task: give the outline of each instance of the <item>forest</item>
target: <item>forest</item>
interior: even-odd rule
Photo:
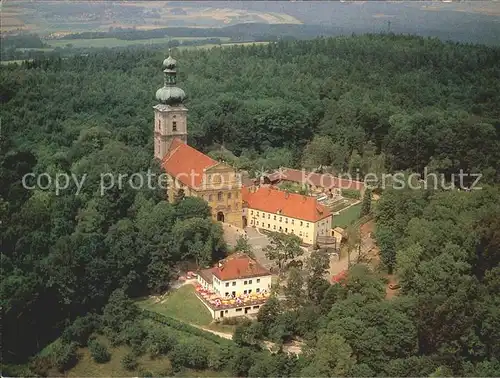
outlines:
[[[206,202],[187,198],[170,205],[161,190],[117,188],[100,196],[98,185],[100,174],[107,172],[131,173],[161,170],[152,158],[152,130],[154,93],[163,83],[161,63],[166,52],[144,48],[105,50],[65,59],[54,57],[0,67],[2,133],[0,139],[0,236],[2,272],[2,354],[6,364],[30,364],[31,372],[44,376],[44,361],[35,354],[63,334],[56,365],[63,371],[76,362],[75,346],[90,343],[104,354],[91,335],[94,331],[135,348],[137,354],[151,353],[168,355],[175,371],[185,368],[211,369],[241,376],[500,376],[500,267],[500,194],[499,190],[500,144],[500,48],[457,44],[410,36],[370,35],[299,41],[281,41],[267,45],[173,52],[179,71],[178,85],[187,93],[189,144],[251,173],[262,168],[331,166],[335,172],[422,172],[425,167],[448,177],[459,170],[482,174],[482,190],[469,192],[433,190],[385,190],[374,212],[383,269],[395,272],[401,280],[402,294],[389,301],[384,299],[385,291],[380,274],[355,265],[343,285],[332,285],[322,278],[326,262],[313,255],[302,275],[291,269],[287,302],[272,300],[260,311],[257,321],[237,327],[233,345],[217,346],[225,351],[215,367],[203,355],[215,345],[177,344],[152,326],[129,332],[123,323],[134,322],[138,315],[128,298],[166,290],[184,261],[207,265],[229,253],[220,226],[211,222]],[[74,186],[56,196],[55,190],[25,190],[21,178],[29,172],[88,174],[86,184],[77,196]],[[266,338],[281,344],[298,336],[308,344],[299,358],[261,350],[259,341]],[[199,358],[188,359],[185,349]]]

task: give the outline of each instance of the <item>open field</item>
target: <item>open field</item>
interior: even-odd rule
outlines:
[[[75,33],[85,31],[107,31],[111,28],[135,28],[141,30],[169,27],[219,27],[243,23],[302,24],[298,19],[283,12],[275,11],[241,9],[229,7],[225,4],[219,4],[215,6],[207,4],[181,4],[152,1],[104,2],[74,1],[9,1],[2,5],[2,32],[21,30],[44,34],[50,34],[55,32],[68,33]]]
[[[136,302],[139,307],[168,316],[176,319],[185,322],[202,326],[210,325],[212,318],[208,310],[196,296],[193,285],[185,285],[167,294],[166,298],[162,299],[158,302],[156,298],[146,298]]]
[[[162,38],[156,38],[141,40],[122,40],[115,38],[84,39],[70,39],[48,40],[44,41],[54,48],[57,47],[65,47],[69,44],[76,48],[101,48],[106,47],[110,48],[117,47],[122,47],[134,45],[142,45],[165,44],[173,40],[199,40],[208,39],[210,38],[198,37],[166,37]],[[228,41],[231,39],[227,37],[221,37],[220,41]]]
[[[153,359],[146,354],[138,358],[138,367],[136,371],[128,371],[122,366],[121,361],[124,356],[131,351],[130,347],[123,345],[116,347],[112,347],[107,339],[99,335],[98,340],[108,347],[111,357],[110,361],[103,364],[99,364],[93,361],[88,348],[80,348],[78,352],[81,356],[76,366],[66,373],[68,377],[133,377],[137,376],[137,371],[148,371],[158,375],[163,375],[168,372],[171,372],[171,365],[169,359],[163,356]]]

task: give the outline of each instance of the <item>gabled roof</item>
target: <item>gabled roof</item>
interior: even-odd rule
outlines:
[[[168,174],[179,180],[183,184],[190,188],[196,189],[200,189],[202,181],[204,168],[206,169],[219,163],[218,162],[206,155],[188,145],[176,137],[173,140],[168,153],[163,157],[162,166]]]
[[[313,185],[317,187],[328,189],[338,188],[343,189],[352,189],[360,191],[364,189],[364,182],[339,178],[329,174],[321,174],[297,170],[296,169],[282,168],[267,177],[273,182],[276,181],[289,181],[304,184]]]
[[[248,278],[271,275],[270,271],[264,267],[244,253],[236,253],[223,260],[221,260],[217,266],[211,269],[212,274],[223,281]]]
[[[289,217],[312,222],[316,222],[325,218],[331,215],[329,209],[317,202],[316,198],[314,197],[291,193],[270,187],[261,187],[255,191],[252,191],[247,188],[242,188],[242,200],[247,203],[248,208],[276,214],[280,214]]]

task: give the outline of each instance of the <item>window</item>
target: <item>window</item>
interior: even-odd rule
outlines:
[[[285,233],[288,233],[288,229],[286,227],[285,229]]]
[[[252,280],[249,280],[249,284],[252,284]]]
[[[292,226],[294,224],[294,220],[292,218],[291,222]]]
[[[247,294],[247,290],[244,290],[243,294],[244,293],[245,296]]]
[[[285,218],[285,223],[289,224],[288,223],[288,218]]]
[[[247,285],[247,281],[244,281],[244,285]]]
[[[300,237],[304,236],[303,235],[302,231],[300,231],[299,234]]]
[[[282,222],[282,217],[280,217],[279,220],[279,222]]]
[[[250,290],[252,289],[248,290],[248,294],[251,294],[252,290]]]
[[[310,223],[306,222],[306,228],[309,228],[309,224]]]
[[[303,221],[301,221],[300,224],[300,226],[303,226]]]
[[[276,220],[276,215],[274,215],[274,220]]]
[[[270,224],[268,224],[268,228],[270,228]]]
[[[259,221],[257,221],[256,223],[257,227],[259,225]]]
[[[208,197],[208,198],[210,202],[213,201],[213,195],[210,194]]]
[[[250,223],[252,226],[254,223],[254,221],[252,219]]]
[[[226,310],[223,312],[228,313],[228,310]]]
[[[235,205],[235,209],[238,210],[239,206],[239,205],[237,202]]]
[[[270,214],[268,214],[268,219],[270,219]]]
[[[172,131],[177,131],[177,125],[176,121],[173,121],[172,124]]]
[[[229,283],[227,283],[229,282],[225,283],[225,287],[229,287]]]
[[[256,282],[259,283],[260,283],[260,279],[257,279]]]
[[[242,310],[242,308],[238,308],[237,307],[236,312],[241,312]]]
[[[229,295],[229,293],[227,291],[225,294],[225,297],[228,297]]]
[[[253,305],[253,309],[259,309],[260,306],[258,305],[254,306]]]
[[[262,217],[263,218],[265,218],[265,214],[263,212]]]
[[[236,281],[233,281],[232,284],[232,286],[236,286]]]
[[[227,196],[228,199],[231,199],[231,193],[228,193]]]
[[[221,192],[219,192],[217,196],[218,196],[218,201],[222,201],[223,199],[223,193]]]
[[[273,229],[276,230],[276,225],[275,226],[274,224]]]
[[[259,216],[259,212],[257,210],[256,215]]]
[[[253,210],[251,210],[250,213],[250,215],[253,215]]]
[[[260,288],[257,288],[256,291],[256,293],[259,293],[260,292]]]

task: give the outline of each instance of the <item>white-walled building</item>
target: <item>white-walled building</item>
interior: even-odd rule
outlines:
[[[249,226],[256,227],[271,231],[298,235],[305,244],[315,244],[318,236],[329,236],[332,228],[332,215],[328,208],[317,202],[317,198],[294,193],[291,193],[268,186],[256,189],[248,188],[242,188],[243,205],[246,210],[244,222]]]
[[[236,253],[219,262],[217,266],[209,269],[200,270],[197,274],[197,279],[200,286],[197,290],[198,296],[209,310],[215,319],[226,317],[239,316],[247,314],[256,314],[261,306],[268,300],[271,284],[271,274],[268,270],[245,254],[241,253]]]

